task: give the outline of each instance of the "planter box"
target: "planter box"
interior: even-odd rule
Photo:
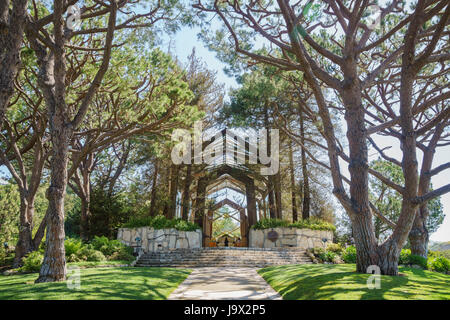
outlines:
[[[187,249],[200,248],[202,245],[202,234],[201,230],[191,231],[179,231],[175,229],[155,229],[148,227],[143,227],[139,228],[119,228],[117,239],[128,246],[137,246],[136,238],[139,237],[141,240],[141,244],[142,248],[145,253],[163,250],[178,249]]]
[[[333,239],[333,231],[312,230],[310,229],[286,228],[272,228],[274,229],[255,230],[250,228],[249,237],[249,247],[256,248],[298,248],[305,249],[317,247],[325,248],[328,243],[332,243]],[[275,231],[277,235],[277,239],[273,241],[273,232],[269,238],[269,232],[272,232]]]

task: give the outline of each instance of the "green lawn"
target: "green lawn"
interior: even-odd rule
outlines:
[[[316,265],[293,265],[264,268],[258,271],[265,280],[287,300],[317,300],[321,299],[336,300],[371,300],[392,299],[396,300],[405,299],[418,299],[422,300],[441,299],[450,300],[450,275],[410,268],[400,268],[400,272],[405,276],[381,276],[381,289],[367,289],[367,280],[370,275],[354,273],[355,265],[328,265],[318,264]]]
[[[51,300],[70,300],[93,299],[112,300],[135,299],[148,299],[153,300],[166,299],[175,288],[190,274],[191,270],[170,268],[117,268],[101,268],[81,269],[80,286],[80,290],[69,289],[66,282],[35,284],[33,283],[39,274],[33,274],[6,276],[0,275],[0,300],[14,299]]]
[[[82,268],[88,268],[106,266],[123,266],[131,264],[134,261],[120,260],[110,260],[108,261],[98,261],[100,262],[95,261],[91,261],[73,262],[67,263],[68,267],[75,266]]]

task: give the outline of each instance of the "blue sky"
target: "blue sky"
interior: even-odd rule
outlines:
[[[197,37],[198,29],[192,29],[184,27],[176,35],[172,37],[171,46],[171,53],[177,56],[180,61],[186,62],[187,58],[191,53],[195,46],[197,56],[207,63],[208,68],[217,71],[217,80],[225,84],[227,89],[238,87],[235,79],[227,76],[223,70],[225,65],[216,58],[214,52],[209,51]],[[450,194],[445,194],[441,199],[445,215],[444,222],[436,232],[431,235],[431,241],[450,241]],[[435,167],[450,159],[450,147],[438,151],[435,157]],[[447,183],[449,179],[448,169],[432,179],[432,183],[434,188],[440,187]],[[388,154],[399,159],[401,154],[398,146],[394,145]],[[383,145],[387,145],[392,144],[392,139],[386,139],[380,138],[376,141]],[[346,175],[347,164],[342,162],[343,174]],[[166,49],[170,39],[165,39],[164,44],[161,46]],[[422,156],[419,152],[419,158]],[[371,152],[372,156],[375,153]]]

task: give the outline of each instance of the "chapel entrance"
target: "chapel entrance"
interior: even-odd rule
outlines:
[[[260,174],[261,168],[267,166],[250,159],[258,159],[256,145],[250,143],[250,138],[235,133],[225,128],[208,139],[203,139],[201,154],[191,153],[193,165],[188,167],[189,177],[186,191],[181,197],[182,205],[189,214],[191,220],[201,227],[203,238],[202,243],[204,247],[220,246],[239,247],[247,247],[250,227],[267,214],[267,207],[266,202],[268,198],[268,178]],[[221,223],[229,224],[227,228],[216,228]],[[225,190],[228,194],[224,197],[217,195]],[[208,162],[200,162],[201,159],[208,159]]]
[[[209,209],[204,222],[204,247],[244,247],[248,246],[248,220],[245,212],[245,208],[233,201],[227,198],[225,198]]]

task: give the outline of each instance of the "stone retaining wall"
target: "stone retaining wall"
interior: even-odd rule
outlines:
[[[272,228],[274,229],[257,230],[251,229],[249,235],[249,247],[260,248],[292,247],[295,247],[304,249],[318,247],[325,248],[328,243],[332,243],[333,239],[333,231],[327,231],[292,228]],[[275,241],[270,240],[268,235],[270,231],[275,231],[278,235],[278,239]]]
[[[202,234],[201,230],[193,231],[179,231],[175,229],[154,229],[149,227],[133,228],[119,228],[117,239],[126,245],[131,246],[136,246],[136,237],[140,238],[142,242],[141,244],[142,248],[145,253],[159,251],[157,250],[178,249],[187,249],[200,248],[202,245]]]

